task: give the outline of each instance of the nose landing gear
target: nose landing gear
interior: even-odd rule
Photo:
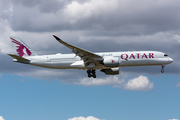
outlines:
[[[164,73],[164,67],[166,66],[162,65],[161,73]]]
[[[89,70],[87,70],[88,75],[89,79],[91,77],[96,78],[96,75],[95,70],[91,69]]]

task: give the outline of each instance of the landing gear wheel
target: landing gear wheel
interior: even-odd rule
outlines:
[[[89,79],[91,76],[91,74],[88,74]]]
[[[91,77],[96,78],[96,74],[95,70],[91,69],[89,70],[87,70],[88,75],[89,79]]]
[[[93,78],[96,78],[96,75],[94,73]]]

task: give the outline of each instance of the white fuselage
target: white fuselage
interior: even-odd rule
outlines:
[[[119,63],[118,67],[138,66],[145,66],[164,65],[169,64],[173,62],[173,59],[172,59],[165,54],[166,53],[155,51],[130,51],[126,52],[110,52],[94,53],[104,58],[108,58],[106,57],[113,58],[118,58]],[[56,54],[52,55],[48,55],[36,56],[31,56],[23,57],[31,60],[28,62],[24,62],[24,63],[37,66],[48,68],[59,69],[89,69],[92,67],[90,66],[86,66],[84,65],[84,61],[79,57],[74,54]],[[101,65],[97,65],[93,66],[93,69],[106,69],[111,68],[113,67],[109,67],[102,65],[104,64],[99,64]],[[19,62],[20,61],[14,60],[15,61]]]

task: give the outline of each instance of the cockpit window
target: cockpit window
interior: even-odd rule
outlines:
[[[169,55],[165,54],[163,55],[166,57]]]

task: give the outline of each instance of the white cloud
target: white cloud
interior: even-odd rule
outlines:
[[[170,120],[179,120],[177,119],[167,119]]]
[[[76,84],[87,86],[96,86],[111,85],[117,85],[115,84],[121,85],[124,81],[124,79],[119,79],[118,76],[108,76],[110,77],[102,78],[96,78],[98,79],[91,78],[87,78],[79,79],[81,80],[75,83]]]
[[[6,120],[1,116],[0,116],[0,120]]]
[[[65,10],[66,13],[70,15],[68,16],[74,17],[78,19],[83,18],[88,18],[97,13],[99,14],[106,13],[111,11],[111,12],[117,8],[118,6],[118,1],[116,0],[107,1],[101,0],[91,0],[89,1],[84,3],[80,3],[76,1],[71,2],[73,3],[68,4]],[[109,6],[113,6],[114,7],[109,7]],[[108,12],[107,10],[108,7]],[[82,16],[79,16],[80,15]]]
[[[70,118],[67,120],[106,120],[104,119],[99,119],[92,116],[88,116],[87,118],[81,116],[79,117]]]
[[[10,42],[11,44],[9,37],[11,32],[12,33],[14,32],[12,31],[11,30],[11,29],[9,25],[8,21],[4,20],[0,20],[0,30],[1,34],[0,39],[0,52],[3,53],[8,53],[12,51],[13,50],[12,47],[13,45],[10,46]]]
[[[98,17],[108,13],[113,13],[118,7],[118,1],[116,0],[107,1],[101,0],[90,0],[90,1],[82,3],[81,3],[77,1],[72,1],[69,5],[68,3],[64,10],[64,15],[66,15],[68,20],[71,25],[78,24],[78,22],[84,19],[92,19],[94,17]],[[114,7],[109,7],[109,6],[113,6]],[[107,9],[108,7],[108,11]]]
[[[137,90],[144,91],[148,91],[153,89],[153,83],[150,82],[146,76],[141,75],[141,76],[138,77],[133,79],[129,80],[127,84],[126,82],[124,89],[129,90]]]

